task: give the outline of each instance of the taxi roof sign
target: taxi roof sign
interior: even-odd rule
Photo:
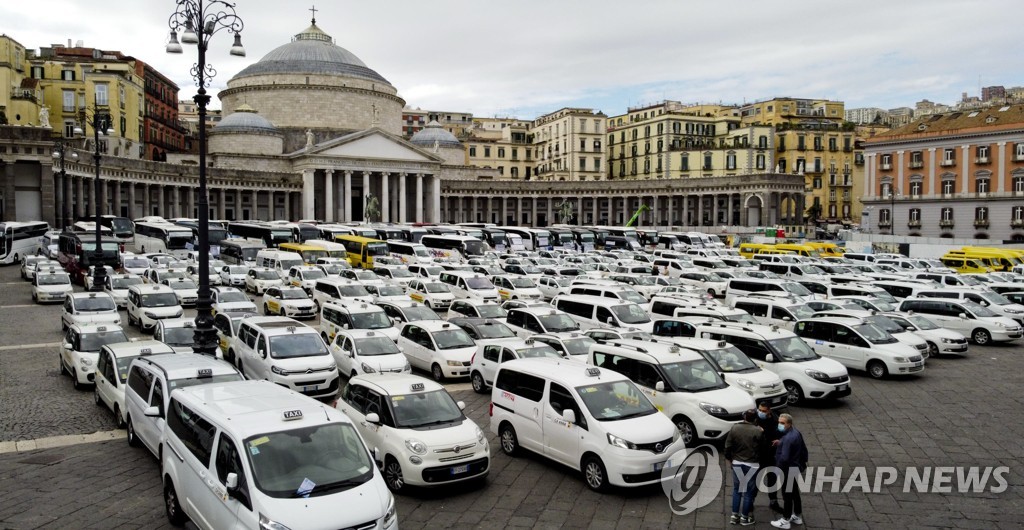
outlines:
[[[287,410],[283,412],[283,420],[288,421],[302,419],[303,415],[301,410]]]
[[[414,383],[410,386],[411,391],[422,391],[426,388],[425,387],[424,383]]]
[[[212,368],[200,368],[198,369],[197,370],[197,377],[202,378],[207,377],[211,377],[213,376],[213,372]]]
[[[586,369],[586,372],[587,376],[594,377],[600,376],[600,369],[595,367],[590,367]]]

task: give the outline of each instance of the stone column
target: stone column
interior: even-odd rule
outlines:
[[[424,175],[421,173],[416,173],[416,180],[415,207],[414,218],[415,222],[422,223],[424,219],[423,202],[423,181]]]
[[[440,222],[440,209],[441,187],[441,179],[439,175],[432,175],[433,189],[432,199],[433,203],[433,220],[436,222]]]
[[[546,221],[547,227],[554,223],[552,218],[553,212],[553,198],[550,196],[547,197]]]
[[[366,221],[366,213],[365,209],[367,198],[371,191],[370,188],[370,171],[362,171],[362,192],[361,201],[363,205],[363,218],[359,221]]]
[[[65,175],[63,184],[64,188],[64,194],[65,200],[63,204],[63,208],[64,226],[70,226],[73,222],[73,209],[77,199],[74,195],[74,188],[73,183],[74,177],[70,175]]]
[[[127,186],[127,200],[128,204],[127,217],[130,219],[134,219],[136,216],[136,208],[135,210],[136,198],[135,183],[131,182],[126,182]]]
[[[218,209],[218,219],[222,220],[226,220],[226,189],[222,187],[218,189],[219,194]]]
[[[314,170],[308,169],[303,171],[302,175],[303,179],[302,200],[302,217],[305,219],[315,219],[315,189]]]
[[[180,217],[178,210],[180,206],[180,188],[177,186],[171,186],[171,203],[169,208],[169,212],[171,217]]]
[[[384,171],[381,175],[381,193],[380,206],[381,216],[380,218],[382,222],[390,222],[390,213],[389,180],[390,173]]]
[[[498,225],[506,225],[507,221],[507,203],[508,197],[504,195],[500,197],[501,205],[500,212],[501,210],[501,219]]]
[[[718,223],[719,215],[718,194],[714,194],[712,197],[712,226],[716,226]]]
[[[352,171],[347,170],[344,173],[343,181],[344,179],[343,202],[343,218],[345,222],[352,222],[352,189],[351,185]]]
[[[515,198],[516,202],[516,216],[514,220],[513,226],[518,226],[522,223],[523,213],[523,196],[518,196]]]
[[[292,194],[288,190],[284,192],[284,214],[285,220],[291,220],[291,204]]]
[[[592,203],[592,222],[591,224],[595,225],[599,224],[599,218],[600,220],[599,212],[599,208],[600,198],[595,195],[591,197]],[[581,210],[582,213],[582,207]]]
[[[682,197],[682,217],[681,222],[684,227],[688,225],[689,217],[689,196],[684,194]]]
[[[83,187],[84,189],[83,178],[79,176],[68,176],[73,180],[74,188],[73,213],[73,218],[71,219],[69,224],[80,219],[84,202]]]
[[[65,226],[66,222],[64,218],[64,213],[66,210],[64,206],[65,202],[65,190],[64,179],[60,177],[59,168],[56,172],[51,165],[51,174],[53,178],[55,197],[55,207],[53,212],[54,218],[53,228],[59,228]]]
[[[325,172],[325,182],[324,186],[325,192],[325,215],[324,220],[329,223],[334,222],[335,218],[334,192],[335,188],[334,170],[328,168]]]
[[[659,226],[660,213],[659,204],[659,199],[658,195],[652,195],[652,226],[655,227]]]
[[[449,222],[456,224],[462,222],[463,212],[463,197],[460,195],[455,195],[451,198],[455,201],[454,218],[449,217]]]
[[[116,216],[121,216],[122,202],[122,190],[123,182],[119,180],[114,182],[114,190],[112,206],[112,214]]]
[[[196,210],[195,202],[198,189],[190,186],[186,186],[186,199],[187,211],[185,217],[194,218],[198,218],[198,213]]]
[[[166,212],[166,208],[167,204],[166,197],[165,185],[160,184],[157,187],[158,204],[157,209],[157,215],[167,217]]]
[[[252,216],[251,216],[253,220],[259,220],[258,205],[259,194],[259,190],[252,190]],[[273,204],[271,200],[270,209],[269,220],[273,220]]]
[[[399,210],[398,223],[405,223],[407,218],[407,192],[406,187],[407,173],[400,173],[399,178],[399,193],[398,208]]]
[[[963,145],[961,148],[961,167],[960,184],[955,191],[957,194],[969,192],[968,186],[969,182],[969,157],[970,153],[969,149],[970,145]]]

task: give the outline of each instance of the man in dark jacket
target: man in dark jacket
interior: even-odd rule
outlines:
[[[760,454],[762,447],[762,430],[754,423],[757,418],[756,411],[752,409],[743,413],[743,422],[733,425],[726,437],[724,447],[724,456],[733,473],[733,490],[731,524],[754,525],[754,520],[752,514],[753,504],[756,493],[756,478],[758,471]]]
[[[778,501],[778,492],[774,487],[777,481],[778,475],[768,470],[775,465],[775,455],[776,449],[774,442],[782,436],[777,427],[779,420],[767,403],[762,403],[758,406],[757,417],[757,424],[763,431],[762,447],[759,455],[760,473],[762,474],[768,493],[771,511],[782,513],[783,508]]]
[[[776,464],[783,473],[783,484],[782,491],[784,506],[782,517],[772,522],[772,526],[785,530],[790,529],[792,524],[802,525],[802,510],[798,480],[798,476],[806,469],[808,458],[808,452],[801,433],[794,427],[792,415],[787,414],[780,414],[778,422],[778,430],[783,433],[776,446]]]

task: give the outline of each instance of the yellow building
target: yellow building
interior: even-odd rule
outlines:
[[[467,155],[467,165],[477,167],[498,169],[499,178],[510,179],[532,179],[534,170],[533,147],[530,142],[530,122],[513,118],[473,118],[471,127],[467,128],[467,135],[464,141]]]
[[[0,84],[3,88],[0,92],[0,125],[5,123],[28,126],[36,126],[40,124],[39,106],[41,94],[37,82],[28,76],[26,58],[28,53],[23,45],[5,35],[0,35]]]
[[[609,165],[607,172],[609,179],[633,179],[715,177],[771,172],[773,168],[774,144],[772,126],[743,126],[734,106],[702,105],[687,106],[675,101],[665,101],[654,105],[632,108],[625,114],[608,118],[607,139]]]
[[[563,108],[533,120],[530,129],[533,147],[534,179],[539,180],[564,181],[578,181],[601,180],[605,174],[605,153],[603,143],[605,136],[607,116],[599,111],[585,108]]]
[[[857,144],[853,125],[845,121],[844,103],[836,101],[790,98],[775,98],[741,106],[739,113],[744,124],[770,125],[775,128],[776,172],[801,174],[805,176],[807,196],[805,214],[808,219],[820,223],[855,223],[860,221],[862,205],[858,200],[863,180],[863,165],[857,165]]]
[[[56,133],[66,138],[74,137],[76,126],[84,132],[86,146],[91,150],[93,134],[92,117],[95,112],[109,113],[113,135],[100,137],[100,151],[105,154],[130,158],[141,158],[145,153],[142,145],[145,104],[143,64],[131,57],[120,53],[79,46],[75,47],[54,46],[41,48],[39,55],[28,57],[29,77],[38,84],[42,103],[48,110],[50,124]]]

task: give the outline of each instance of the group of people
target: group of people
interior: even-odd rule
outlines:
[[[747,526],[754,524],[753,505],[757,489],[758,476],[763,475],[771,510],[779,514],[779,518],[771,522],[772,526],[785,530],[803,523],[798,476],[807,468],[808,452],[801,433],[795,428],[792,416],[788,414],[775,415],[767,404],[762,404],[755,410],[747,410],[743,416],[743,422],[733,426],[726,438],[724,452],[727,463],[732,470],[733,480],[732,512],[729,523]],[[781,507],[778,501],[778,491],[782,493],[783,503]]]

